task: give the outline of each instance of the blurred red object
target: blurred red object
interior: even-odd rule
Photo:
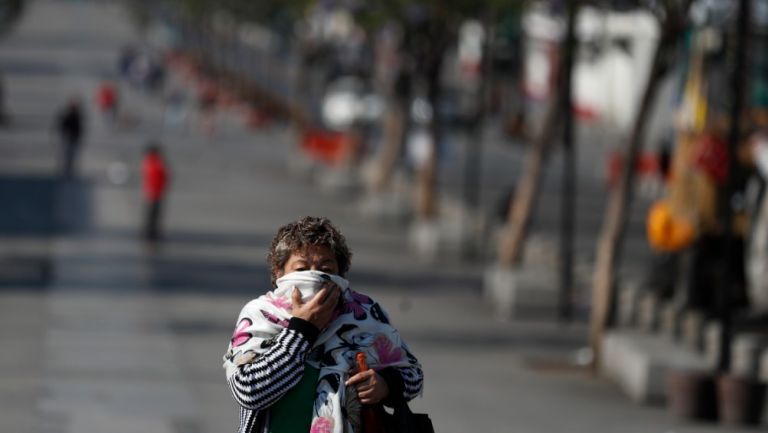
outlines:
[[[247,107],[245,110],[245,114],[246,122],[249,127],[253,129],[260,129],[268,126],[271,120],[271,117],[266,110],[254,107]]]
[[[115,107],[117,99],[116,91],[112,83],[107,82],[101,84],[98,90],[96,100],[98,106],[100,110],[105,111],[111,110]]]
[[[659,157],[655,154],[646,153],[638,156],[635,168],[637,175],[642,176],[661,176]],[[611,188],[618,184],[624,165],[624,159],[622,153],[615,151],[610,154],[607,165],[608,177],[608,183]]]
[[[145,197],[147,201],[158,201],[164,196],[168,182],[168,171],[164,162],[157,152],[150,152],[144,159],[142,163],[142,169]]]
[[[574,104],[573,109],[573,113],[578,120],[585,122],[595,122],[600,120],[600,115],[596,109],[587,105]]]
[[[727,144],[720,137],[710,134],[699,137],[694,154],[694,164],[712,179],[712,180],[721,185],[725,183],[727,178],[729,169]]]
[[[323,162],[329,165],[338,165],[347,160],[350,154],[351,146],[351,139],[349,135],[344,133],[333,131],[318,129],[310,129],[303,132],[301,147],[303,151],[313,159]]]

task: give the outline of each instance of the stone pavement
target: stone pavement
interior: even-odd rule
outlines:
[[[90,104],[97,81],[111,74],[120,45],[136,39],[121,8],[113,2],[40,0],[31,3],[21,24],[0,45],[0,62],[13,124],[0,132],[0,197],[6,210],[0,216],[0,433],[209,433],[235,430],[237,409],[226,388],[220,361],[241,305],[266,290],[268,277],[263,258],[276,227],[303,214],[327,215],[341,227],[355,253],[350,278],[354,286],[378,299],[386,308],[425,367],[425,393],[412,407],[431,414],[438,432],[543,433],[619,432],[623,433],[736,431],[720,427],[684,424],[670,418],[663,409],[634,406],[610,384],[590,376],[568,363],[585,342],[584,324],[558,325],[547,316],[507,322],[495,321],[478,295],[482,265],[442,261],[425,264],[407,253],[407,230],[361,220],[347,197],[319,193],[311,179],[291,172],[289,163],[295,156],[294,135],[280,127],[250,133],[233,118],[222,116],[219,130],[212,139],[199,137],[193,125],[182,131],[162,130],[162,107],[156,99],[121,85],[123,117],[134,117],[132,124],[108,125],[91,109],[79,180],[65,182],[55,178],[57,149],[50,127],[55,111],[76,91]],[[159,248],[147,248],[138,238],[142,210],[137,172],[143,144],[154,137],[163,140],[173,171],[172,191],[166,215],[167,239]]]

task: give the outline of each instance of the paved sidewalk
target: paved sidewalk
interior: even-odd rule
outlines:
[[[0,276],[0,344],[0,432],[71,433],[207,433],[235,431],[236,407],[227,390],[220,361],[241,305],[267,289],[268,277],[263,257],[277,226],[305,214],[327,215],[343,229],[355,253],[350,279],[355,287],[375,297],[385,306],[423,364],[427,376],[424,395],[412,408],[429,412],[439,433],[727,432],[723,427],[682,424],[670,418],[663,409],[631,405],[611,384],[564,365],[586,341],[582,324],[561,327],[547,318],[513,322],[495,321],[479,297],[481,266],[454,262],[422,263],[407,252],[406,230],[363,221],[347,198],[319,193],[312,181],[289,171],[295,141],[290,131],[277,128],[256,133],[243,129],[235,119],[226,120],[213,140],[201,138],[193,131],[161,132],[159,101],[123,86],[126,111],[134,114],[139,122],[134,128],[112,128],[99,120],[96,112],[89,112],[92,130],[83,153],[81,182],[62,183],[55,177],[57,145],[47,131],[55,110],[76,90],[90,103],[98,79],[112,71],[118,47],[135,38],[118,4],[109,2],[32,1],[23,22],[6,40],[0,41],[0,67],[4,72],[13,127],[0,131],[0,185],[12,187],[0,192],[18,212],[0,215],[0,264],[26,264]],[[139,239],[141,208],[138,168],[144,141],[161,136],[174,173],[166,221],[167,240],[159,249],[147,248]],[[107,173],[124,163],[129,173],[126,182],[114,183]],[[26,220],[26,232],[13,226]],[[39,220],[18,217],[37,214]]]

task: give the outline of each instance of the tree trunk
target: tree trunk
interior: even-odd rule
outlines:
[[[422,166],[418,168],[416,178],[416,214],[419,222],[428,222],[434,219],[437,214],[437,208],[436,185],[437,163],[436,149],[437,145],[437,135],[433,133],[432,145],[432,150],[427,160]]]
[[[389,185],[396,165],[402,149],[406,127],[406,103],[398,97],[393,95],[389,98],[387,111],[385,115],[383,131],[383,147],[376,162],[373,185],[373,190],[378,193],[384,192]]]
[[[562,85],[551,100],[542,126],[536,139],[529,150],[524,167],[524,171],[516,188],[514,196],[509,206],[507,228],[499,248],[499,265],[506,267],[511,267],[520,263],[530,220],[541,183],[544,165],[562,119]]]
[[[420,76],[425,82],[428,100],[433,113],[429,128],[431,137],[430,146],[426,161],[417,168],[416,183],[416,218],[423,223],[431,221],[436,217],[438,205],[437,189],[438,149],[441,144],[443,136],[443,126],[438,107],[441,94],[442,67],[447,44],[447,31],[443,26],[439,16],[435,16],[431,24],[432,28],[428,35],[427,51],[423,53],[426,58],[420,70]]]
[[[664,23],[662,34],[655,52],[650,74],[643,93],[636,119],[630,134],[626,154],[623,162],[620,182],[610,196],[603,226],[598,243],[596,260],[593,277],[592,304],[590,339],[593,352],[593,368],[599,368],[602,336],[607,323],[614,297],[616,278],[616,271],[620,262],[621,247],[632,200],[635,169],[639,154],[643,145],[645,129],[658,89],[667,68],[665,62],[667,50],[674,42],[671,25]]]
[[[438,147],[442,139],[442,124],[437,111],[437,107],[440,83],[439,74],[430,74],[431,78],[428,79],[430,88],[429,95],[429,102],[434,111],[433,118],[429,127],[431,137],[430,144],[430,149],[426,160],[417,168],[416,179],[416,214],[418,221],[425,222],[433,220],[437,214],[437,168],[438,164],[437,157]]]

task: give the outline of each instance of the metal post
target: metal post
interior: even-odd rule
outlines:
[[[578,0],[574,0],[568,3],[567,16],[567,26],[563,49],[563,57],[561,73],[563,124],[563,161],[561,209],[561,232],[560,271],[559,316],[562,321],[570,321],[572,316],[573,268],[574,232],[576,213],[576,194],[575,157],[572,90],[572,74],[576,45],[575,24],[578,7]]]
[[[720,200],[721,219],[723,223],[723,264],[717,299],[722,328],[722,337],[718,362],[718,371],[727,372],[730,365],[730,348],[732,328],[730,300],[730,290],[731,276],[734,271],[732,258],[734,254],[733,210],[732,203],[737,186],[737,152],[741,139],[741,119],[745,106],[745,96],[747,73],[747,48],[750,29],[750,0],[739,0],[739,7],[736,28],[736,56],[731,78],[732,98],[730,117],[730,127],[728,139],[728,177],[724,195]]]
[[[474,258],[479,251],[475,250],[475,238],[472,234],[473,216],[477,214],[480,204],[480,197],[482,170],[483,126],[487,101],[487,94],[492,72],[492,47],[495,29],[495,16],[489,12],[483,22],[483,27],[486,33],[484,37],[481,64],[481,69],[474,110],[468,126],[464,179],[464,194],[467,207],[467,213],[464,217],[465,234],[464,238],[463,253],[466,258]]]

